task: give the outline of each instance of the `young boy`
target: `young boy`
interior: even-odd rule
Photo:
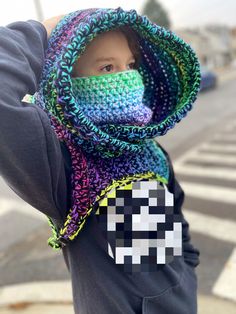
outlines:
[[[200,77],[198,60],[191,48],[174,34],[152,23],[145,17],[139,16],[135,10],[127,11],[116,9],[89,9],[50,19],[42,24],[35,21],[17,22],[1,28],[0,73],[1,86],[0,113],[0,172],[8,185],[23,199],[48,216],[54,234],[48,241],[53,248],[62,250],[72,281],[75,314],[130,314],[138,313],[155,314],[197,314],[197,279],[194,268],[199,264],[199,251],[191,245],[188,224],[181,211],[184,194],[175,177],[169,156],[154,139],[158,135],[163,135],[190,110],[199,89]]]

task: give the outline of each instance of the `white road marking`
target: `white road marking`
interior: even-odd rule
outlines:
[[[180,184],[185,192],[187,196],[199,198],[206,200],[209,200],[219,202],[232,204],[236,204],[236,189],[231,188],[227,188],[220,186],[215,186],[203,184],[188,182],[184,181],[180,181]],[[235,228],[235,232],[236,234],[236,230]]]
[[[236,249],[235,247],[230,257],[226,263],[221,273],[213,287],[212,292],[215,295],[232,300],[232,301],[236,301]]]
[[[236,181],[236,170],[222,167],[213,167],[209,168],[201,166],[196,166],[184,165],[174,164],[174,168],[175,172],[184,175],[194,176],[201,177],[206,177],[227,180],[232,181]]]
[[[236,157],[234,156],[223,156],[219,154],[211,154],[203,152],[194,152],[189,155],[188,157],[188,161],[197,161],[201,162],[201,161],[205,162],[209,162],[221,164],[226,165],[236,165]]]
[[[199,148],[199,150],[203,149],[208,151],[211,152],[219,151],[220,152],[225,153],[229,152],[236,153],[236,145],[224,144],[225,145],[217,144],[203,143]]]
[[[19,201],[13,200],[6,198],[0,198],[0,218],[1,220],[1,216],[10,212],[11,211],[16,211],[33,217],[39,219],[46,222],[45,215],[30,205],[23,201]]]
[[[186,220],[188,221],[189,225],[190,232],[196,232],[201,234],[206,235],[211,237],[222,241],[226,241],[231,243],[236,244],[236,222],[234,222],[230,220],[214,217],[210,215],[204,214],[190,210],[186,209],[183,209],[183,213]]]
[[[231,141],[236,141],[236,137],[235,134],[224,134],[218,133],[214,135],[212,139],[215,140],[221,140],[226,142]]]
[[[201,149],[209,149],[210,151],[219,150],[223,152],[236,152],[236,145],[228,144],[230,143],[219,144],[211,142],[209,141],[212,139],[210,139],[206,142],[200,143],[199,145],[195,146],[191,149],[186,152],[177,159],[174,161],[174,165],[176,165],[176,167],[180,167],[183,166],[184,163],[191,158],[193,158],[197,154],[202,155]],[[223,158],[221,154],[218,154],[219,158]],[[236,141],[236,136],[234,136],[235,138]]]

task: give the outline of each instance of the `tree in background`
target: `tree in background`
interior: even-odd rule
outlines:
[[[168,29],[169,29],[171,25],[169,17],[167,12],[157,0],[147,0],[147,1],[142,11],[142,15],[146,15],[150,20],[158,25],[162,26]]]

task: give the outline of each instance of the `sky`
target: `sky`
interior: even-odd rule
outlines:
[[[15,21],[31,19],[38,19],[35,8],[35,2],[39,1],[41,5],[43,13],[43,19],[46,19],[56,15],[65,14],[75,10],[96,7],[108,7],[112,8],[121,7],[126,10],[134,9],[141,14],[146,0],[63,0],[11,0],[3,1],[0,2],[0,25],[6,25]],[[176,28],[193,27],[201,25],[219,23],[217,24],[232,26],[236,26],[236,0],[158,0],[168,12],[172,23],[172,28]]]

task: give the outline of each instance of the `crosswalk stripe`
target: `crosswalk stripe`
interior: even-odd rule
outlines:
[[[225,203],[236,204],[236,189],[231,188],[227,188],[220,186],[215,186],[203,184],[188,182],[184,181],[180,181],[180,183],[185,192],[187,196],[200,198],[206,200],[221,202]]]
[[[232,301],[236,301],[236,249],[235,247],[230,257],[226,263],[221,273],[213,287],[212,291],[214,295],[215,295],[232,300]]]
[[[225,167],[213,167],[209,168],[200,166],[192,166],[188,165],[176,164],[174,162],[174,168],[175,172],[184,175],[194,176],[201,177],[206,177],[220,179],[234,181],[236,181],[236,170],[224,168]]]
[[[190,158],[196,154],[202,154],[201,150],[204,149],[206,149],[210,151],[215,151],[219,150],[226,153],[229,152],[236,152],[236,145],[230,144],[226,142],[227,143],[222,144],[211,142],[207,141],[209,142],[204,142],[194,147],[186,152],[178,158],[179,159],[174,160],[174,164],[180,166],[181,166]],[[220,154],[218,154],[218,156],[223,156]]]
[[[236,137],[235,134],[225,134],[217,133],[219,134],[215,134],[213,137],[214,141],[215,139],[225,141],[227,142],[228,141],[236,141]]]
[[[214,154],[214,155],[203,152],[193,152],[189,157],[188,161],[197,161],[202,162],[200,161],[207,162],[211,162],[226,165],[236,165],[236,157],[234,156],[223,156],[222,158],[222,155]]]
[[[25,202],[21,201],[17,201],[6,198],[0,198],[0,217],[10,212],[11,211],[15,211],[20,212],[24,214],[29,215],[40,220],[45,221],[45,215],[30,205]]]
[[[225,144],[225,145],[205,143],[203,144],[199,147],[200,151],[202,149],[206,150],[210,152],[211,151],[213,152],[218,151],[224,153],[230,152],[235,153],[236,153],[236,145],[232,145],[228,144],[230,145]]]
[[[219,240],[229,242],[235,244],[236,244],[236,222],[235,222],[225,219],[214,217],[210,215],[199,213],[185,208],[182,210],[185,218],[188,222],[190,231],[196,232],[201,234],[206,235]]]

